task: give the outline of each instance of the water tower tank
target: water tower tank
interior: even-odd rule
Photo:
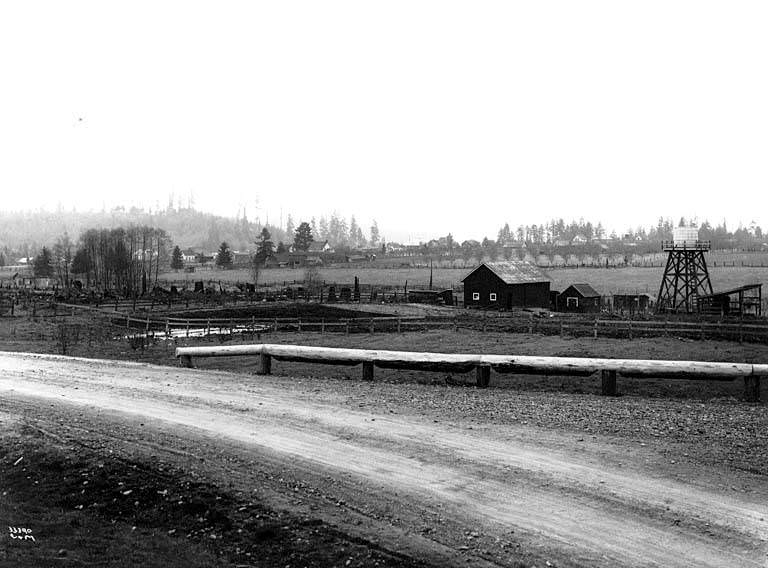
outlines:
[[[675,246],[695,246],[698,239],[698,228],[694,227],[678,227],[673,229],[673,240]]]

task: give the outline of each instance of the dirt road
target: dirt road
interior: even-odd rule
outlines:
[[[479,565],[595,566],[768,567],[768,485],[764,476],[738,472],[739,492],[732,487],[730,469],[681,464],[673,470],[656,468],[658,457],[642,444],[630,446],[595,437],[586,437],[533,427],[469,423],[453,416],[447,421],[401,413],[384,405],[350,407],[344,391],[328,389],[318,382],[52,356],[0,352],[0,396],[7,404],[65,404],[81,411],[80,427],[97,433],[105,422],[141,423],[143,438],[162,431],[193,442],[202,437],[249,459],[228,464],[225,471],[200,449],[197,467],[240,484],[249,485],[249,464],[256,462],[301,482],[271,494],[277,505],[298,510],[309,509],[352,534],[442,565]],[[181,449],[156,440],[155,450],[173,457]]]

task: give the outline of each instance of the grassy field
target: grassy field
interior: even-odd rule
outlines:
[[[625,268],[581,268],[553,269],[545,271],[552,279],[552,290],[562,290],[574,283],[588,283],[603,294],[640,292],[656,295],[664,269],[657,267],[651,268],[629,267]],[[319,277],[328,284],[351,285],[357,275],[363,286],[373,285],[403,287],[407,281],[408,289],[428,288],[430,276],[430,268],[397,268],[341,267],[341,268],[319,268]],[[728,289],[747,284],[761,283],[768,287],[768,267],[732,267],[712,266],[709,272],[714,291]],[[193,288],[195,281],[251,282],[248,270],[209,270],[191,274],[183,273],[164,273],[160,279]],[[265,269],[259,275],[259,284],[287,284],[304,280],[304,269]],[[435,268],[432,273],[433,287],[459,289],[462,278],[470,271],[465,269]]]

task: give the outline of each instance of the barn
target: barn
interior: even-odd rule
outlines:
[[[502,309],[507,309],[515,307],[536,307],[549,309],[550,305],[550,279],[533,264],[523,261],[511,261],[486,262],[481,264],[466,275],[462,280],[464,287],[464,307],[488,307]]]
[[[557,310],[561,312],[595,313],[600,311],[601,307],[601,296],[591,285],[584,283],[577,283],[571,285],[558,296],[557,303]]]

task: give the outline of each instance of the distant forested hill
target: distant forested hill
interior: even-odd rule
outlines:
[[[251,222],[244,218],[234,219],[201,212],[194,209],[171,209],[155,212],[134,208],[127,209],[120,207],[108,211],[96,212],[62,211],[52,212],[46,211],[0,212],[0,247],[20,251],[27,250],[30,255],[44,246],[50,246],[66,232],[72,241],[77,241],[81,234],[88,229],[126,227],[133,225],[143,225],[164,229],[170,236],[173,242],[182,248],[193,247],[213,251],[217,250],[222,241],[226,241],[233,250],[252,250],[263,225]],[[274,243],[288,240],[284,231],[276,227],[268,226]]]

